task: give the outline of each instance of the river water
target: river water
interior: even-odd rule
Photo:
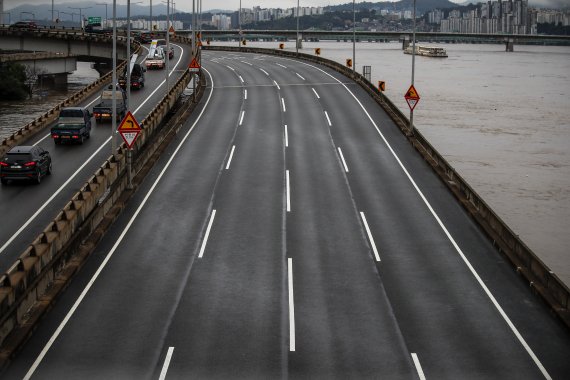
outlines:
[[[450,57],[442,59],[417,56],[415,64],[415,86],[421,98],[414,111],[414,124],[423,134],[511,228],[566,284],[570,285],[570,124],[570,47],[515,45],[515,51],[507,54],[503,45],[467,44],[442,44]],[[410,112],[404,96],[411,82],[411,56],[403,54],[399,43],[360,42],[356,44],[356,69],[362,73],[362,64],[372,67],[372,83],[382,80],[386,82],[386,94],[407,116]],[[0,103],[0,139],[30,121],[67,96],[63,93],[55,93],[20,104]],[[352,58],[352,43],[328,41],[304,43],[301,52],[312,55],[316,47],[321,47],[321,56],[344,64],[346,58]],[[78,70],[69,77],[70,89],[80,86],[99,76],[88,64],[78,62]],[[248,42],[249,47],[277,48],[278,42]],[[285,49],[294,51],[294,42],[288,42]],[[218,44],[238,46],[234,42]]]

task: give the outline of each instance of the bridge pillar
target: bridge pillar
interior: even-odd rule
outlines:
[[[405,35],[406,36],[401,36],[402,44],[402,50],[405,50],[410,44],[410,40],[409,36]]]
[[[514,52],[514,40],[515,39],[509,38],[505,40],[506,48],[506,52]]]
[[[68,77],[67,73],[59,73],[55,74],[38,75],[38,82],[43,86],[53,88],[63,88],[67,87]]]

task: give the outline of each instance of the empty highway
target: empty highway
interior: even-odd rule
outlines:
[[[161,379],[385,378],[396,379],[565,379],[570,371],[570,335],[518,276],[385,114],[361,88],[338,73],[313,64],[271,56],[207,51],[201,54],[209,85],[200,105],[153,168],[126,209],[69,288],[7,370],[2,378]]]

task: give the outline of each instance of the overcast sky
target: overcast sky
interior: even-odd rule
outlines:
[[[297,6],[297,0],[241,0],[242,7],[247,8],[251,8],[254,6],[260,6],[266,8],[289,8]],[[240,1],[238,0],[202,0],[202,8],[205,12],[210,9],[238,10]],[[298,0],[301,7],[336,5],[353,2],[349,0]],[[51,4],[51,0],[4,0],[4,8],[9,9],[24,4]],[[557,7],[568,3],[569,0],[530,0],[530,5],[539,5]],[[192,0],[175,0],[176,8],[183,11],[191,12],[192,8]],[[149,0],[144,0],[140,5],[149,6]],[[127,0],[117,0],[117,4],[126,4]],[[152,5],[160,4],[163,0],[154,0]],[[112,4],[112,0],[102,0],[96,2],[104,2]],[[64,3],[69,1],[55,0],[56,4]],[[467,0],[451,0],[453,2],[462,3]],[[356,3],[362,2],[364,0],[356,0]],[[72,2],[78,3],[81,0]],[[132,0],[136,2],[141,0]]]
[[[297,6],[297,0],[241,0],[241,4],[243,8],[251,8],[254,6],[260,6],[264,8],[289,8]],[[240,1],[238,0],[202,0],[202,9],[205,11],[211,9],[219,9],[238,10]],[[352,0],[299,0],[299,5],[303,7],[335,5],[352,3]],[[51,0],[4,0],[4,8],[11,8],[25,4],[51,4]],[[189,12],[192,12],[192,0],[174,0],[177,9]],[[56,4],[68,2],[81,2],[81,0],[77,1],[69,1],[55,0]],[[141,6],[149,6],[149,0],[143,0]],[[103,0],[98,2],[112,4],[113,0]],[[126,4],[127,0],[117,0],[117,4]],[[153,6],[162,2],[162,0],[153,0]],[[465,0],[450,0],[454,2],[461,2]],[[364,1],[362,0],[356,0],[357,3]],[[132,0],[134,2],[141,0]]]

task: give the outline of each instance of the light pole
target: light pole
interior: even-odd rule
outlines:
[[[242,35],[241,23],[242,5],[241,0],[240,0],[239,5],[238,24],[238,30],[239,28],[238,35],[238,45],[241,51]]]
[[[113,31],[112,54],[112,117],[111,140],[111,153],[114,157],[116,149],[116,145],[115,136],[117,127],[116,120],[117,112],[116,108],[117,104],[116,94],[117,78],[116,70],[117,64],[117,46],[116,41],[117,41],[116,18],[116,0],[113,0],[113,20],[112,25]]]
[[[412,87],[414,85],[415,63],[415,47],[416,19],[416,0],[413,0],[413,26],[412,49],[412,68],[411,83]],[[413,117],[413,107],[411,107],[410,112],[410,126],[409,128],[412,135],[414,134]]]
[[[22,14],[28,14],[32,15],[32,20],[35,20],[35,14],[33,12],[29,12],[24,11],[20,12],[20,22],[22,19]]]
[[[300,14],[299,13],[300,9],[299,4],[299,0],[297,0],[297,22],[296,41],[296,53],[298,56],[299,50],[299,18]]]
[[[152,21],[152,0],[150,0],[150,19],[149,21],[150,25],[150,29],[149,29],[152,33],[153,28]]]
[[[79,9],[80,21],[80,27],[83,28],[83,17],[82,12],[83,10],[93,8],[91,7],[67,7],[70,9]]]
[[[73,24],[74,20],[73,17],[74,15],[78,15],[77,13],[69,12],[65,12],[61,11],[60,13],[62,14],[66,14],[71,16],[71,21]]]
[[[108,5],[110,4],[106,3],[96,3],[96,5],[101,5],[105,6],[105,24],[104,22],[105,28],[107,27],[108,19],[108,12],[107,14]]]
[[[169,39],[170,19],[170,0],[164,1],[167,5],[166,31],[166,51],[164,52],[166,77],[165,78],[167,94],[168,94],[169,88],[169,59],[170,44]]]
[[[355,0],[353,0],[353,59],[352,64],[353,72],[354,72],[356,67],[355,56]]]

